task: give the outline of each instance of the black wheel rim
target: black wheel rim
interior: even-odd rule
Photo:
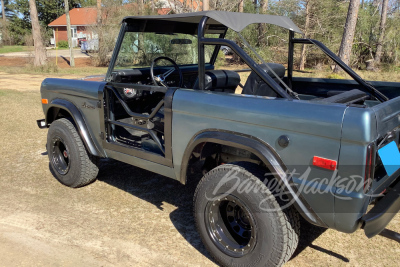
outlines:
[[[69,150],[65,143],[61,137],[55,136],[52,140],[51,147],[52,163],[55,169],[58,173],[62,175],[66,175],[68,173],[70,165],[70,157]]]
[[[205,218],[207,231],[213,242],[221,251],[230,256],[238,258],[243,256],[252,251],[256,244],[256,224],[253,216],[249,210],[242,201],[232,195],[228,195],[207,203]]]

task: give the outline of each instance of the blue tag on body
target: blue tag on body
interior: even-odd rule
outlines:
[[[388,175],[390,176],[400,168],[400,153],[398,148],[395,142],[393,141],[388,144],[382,148],[378,150],[378,153],[381,159],[385,169]]]

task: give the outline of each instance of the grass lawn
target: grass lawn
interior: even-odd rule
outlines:
[[[34,47],[26,46],[1,46],[0,49],[0,54],[8,53],[17,52],[31,51],[33,48]]]

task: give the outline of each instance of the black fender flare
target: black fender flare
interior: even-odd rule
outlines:
[[[83,141],[85,146],[89,152],[91,154],[95,156],[102,157],[106,157],[100,151],[94,143],[87,126],[85,121],[80,111],[74,104],[67,100],[63,99],[55,99],[51,101],[51,102],[46,112],[46,126],[49,121],[49,113],[48,111],[52,108],[59,108],[67,111],[71,116],[74,121],[78,131]]]
[[[191,139],[185,150],[182,160],[180,175],[180,180],[184,185],[186,182],[186,176],[189,160],[192,153],[196,146],[201,143],[208,142],[235,147],[241,149],[247,150],[257,156],[269,169],[278,181],[280,181],[288,193],[289,197],[293,199],[295,207],[300,214],[309,222],[315,225],[323,227],[327,227],[326,225],[318,216],[300,193],[292,181],[292,177],[287,175],[287,168],[275,150],[267,143],[256,137],[239,133],[224,130],[212,129],[208,129],[199,132]]]

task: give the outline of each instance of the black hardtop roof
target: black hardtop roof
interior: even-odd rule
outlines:
[[[198,24],[204,16],[210,17],[207,24],[216,25],[223,25],[237,32],[241,31],[249,25],[256,23],[264,23],[276,25],[298,33],[302,34],[301,30],[298,28],[290,18],[282,16],[258,14],[244,13],[220,11],[201,11],[203,12],[184,13],[180,14],[164,15],[140,16],[129,16],[124,18],[122,22],[130,22],[148,20],[156,20],[187,23]]]

